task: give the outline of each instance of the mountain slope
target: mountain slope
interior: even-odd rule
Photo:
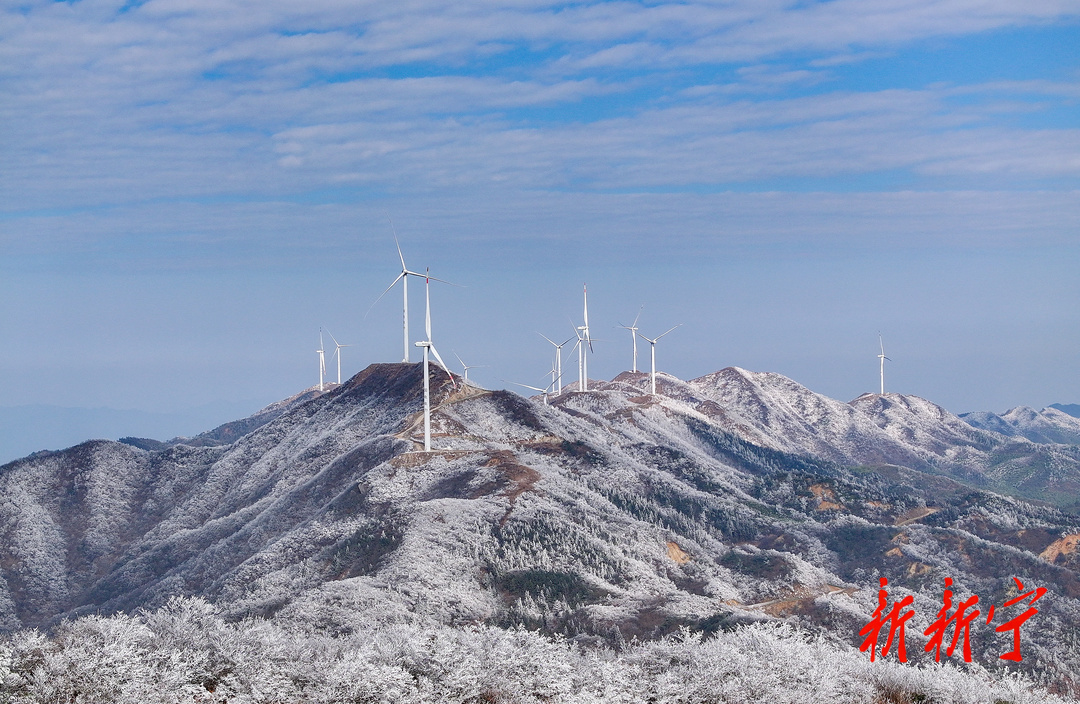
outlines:
[[[316,387],[312,387],[292,396],[264,407],[252,415],[245,418],[228,422],[192,437],[177,437],[167,441],[160,441],[148,438],[134,437],[121,437],[119,442],[147,450],[157,450],[176,445],[186,445],[196,447],[211,447],[228,445],[279,417],[292,408],[303,404],[338,386],[334,383],[325,384],[326,389],[321,391]]]
[[[521,625],[610,643],[661,636],[683,626],[709,632],[743,621],[781,618],[828,630],[853,643],[875,605],[878,576],[887,576],[897,594],[911,592],[916,602],[909,653],[939,606],[944,577],[955,579],[955,589],[1000,602],[1016,577],[1051,589],[1036,630],[1024,633],[1025,666],[1068,688],[1080,659],[1067,634],[1080,616],[1076,520],[1055,510],[968,488],[948,476],[941,466],[967,466],[948,454],[953,436],[967,458],[993,454],[979,443],[1009,441],[957,423],[927,402],[891,396],[850,405],[820,397],[782,377],[728,369],[688,383],[664,376],[657,397],[644,393],[645,375],[626,374],[587,393],[566,393],[550,406],[506,392],[453,385],[443,370],[434,371],[433,453],[418,452],[423,390],[419,365],[389,364],[369,367],[338,389],[295,406],[228,446],[145,449],[100,441],[0,467],[1,607],[6,628],[48,624],[61,615],[159,605],[173,594],[195,594],[215,601],[233,618],[254,614],[346,632],[381,623]],[[974,633],[976,657],[989,667],[998,667],[1003,637],[984,627]]]

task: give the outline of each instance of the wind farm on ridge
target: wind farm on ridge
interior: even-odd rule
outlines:
[[[401,270],[390,284],[368,308],[369,313],[400,281],[402,285],[402,363],[411,363],[410,346],[423,349],[424,381],[424,451],[430,451],[430,354],[434,356],[439,365],[446,371],[456,388],[458,378],[466,386],[481,388],[467,377],[469,369],[490,366],[485,364],[467,365],[457,352],[453,353],[463,369],[457,378],[439,354],[432,338],[431,281],[458,287],[449,281],[431,276],[429,267],[422,273],[409,269],[395,231],[394,239]],[[547,405],[549,396],[560,397],[564,391],[563,348],[572,341],[576,342],[569,350],[570,357],[576,352],[578,360],[577,383],[566,383],[565,387],[576,392],[589,392],[588,368],[590,355],[596,354],[593,343],[597,341],[590,328],[587,284],[583,284],[581,324],[568,320],[574,334],[559,342],[538,330],[536,334],[552,346],[553,358],[550,368],[541,375],[547,383],[541,386],[503,379],[504,383],[535,391]],[[641,333],[638,324],[645,306],[641,304],[631,325],[618,324],[614,326],[630,331],[632,344],[631,373],[638,375],[638,338],[649,343],[650,357],[650,369],[647,375],[649,395],[657,395],[656,348],[659,340],[684,325],[680,322],[652,338]],[[425,339],[410,343],[408,281],[410,276],[424,279],[425,293]],[[322,335],[324,328],[320,328],[319,363],[319,391],[325,390],[325,353]],[[884,363],[892,360],[884,354],[883,338],[879,332],[880,393],[885,394]],[[335,345],[334,356],[337,363],[337,384],[341,385],[341,348],[353,346],[341,344],[327,331]]]

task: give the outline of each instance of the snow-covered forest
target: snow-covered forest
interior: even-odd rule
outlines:
[[[779,624],[752,624],[705,639],[686,630],[658,641],[629,643],[618,651],[603,647],[586,647],[521,629],[402,625],[366,629],[358,618],[355,632],[331,635],[311,625],[251,619],[229,624],[215,607],[200,599],[175,598],[159,610],[111,617],[86,617],[61,625],[51,637],[36,631],[20,632],[0,647],[0,702],[158,704],[189,702],[358,704],[370,702],[423,703],[427,702],[625,704],[644,702],[752,704],[771,703],[873,704],[902,702],[1047,704],[1062,701],[1018,676],[992,676],[978,666],[962,671],[951,665],[913,667],[879,660],[872,663],[863,655],[834,641]]]

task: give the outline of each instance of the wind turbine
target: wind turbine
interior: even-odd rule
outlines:
[[[619,325],[622,329],[627,329],[631,334],[633,342],[633,366],[632,371],[636,373],[637,371],[637,333],[638,329],[637,324],[643,306],[641,306],[631,326]]]
[[[879,343],[881,351],[878,356],[880,361],[880,392],[882,396],[884,393],[884,364],[885,360],[892,361],[891,359],[884,355],[883,342],[880,332],[879,334]]]
[[[455,356],[463,367],[463,379],[464,383],[469,384],[468,371],[469,369],[474,368],[486,367],[488,365],[466,365],[459,355],[455,351]]]
[[[556,351],[555,364],[552,371],[553,377],[553,384],[557,384],[556,391],[556,396],[561,396],[561,386],[562,370],[561,351],[562,347],[572,339],[573,337],[567,339],[561,343],[557,343],[541,333],[537,333],[554,346]]]
[[[319,391],[323,393],[324,389],[325,363],[324,355],[323,330],[320,326],[320,344],[318,349],[316,350],[319,356]]]
[[[426,280],[434,279],[443,283],[451,283],[425,274],[421,274],[407,269],[395,231],[394,238],[402,269],[394,280],[372,305],[372,308],[400,280],[403,285],[403,362],[407,363],[410,361],[409,352],[408,294],[408,276],[422,277]]]
[[[649,338],[639,333],[637,334],[643,339],[649,342],[651,346],[651,394],[656,395],[656,375],[655,352],[656,343],[661,338],[683,324],[678,324],[655,338]]]
[[[352,346],[351,344],[343,345],[339,343],[329,330],[326,330],[327,334],[329,334],[334,342],[336,347],[334,355],[337,359],[337,382],[339,386],[341,383],[341,360],[340,349],[344,347]]]
[[[588,391],[588,378],[587,361],[588,353],[585,352],[583,343],[587,343],[589,348],[588,352],[592,353],[592,339],[590,335],[588,319],[587,292],[587,287],[583,283],[584,305],[584,325],[575,327],[578,335],[579,369],[579,391]]]
[[[430,288],[430,277],[425,275],[426,314],[425,321],[426,340],[417,342],[415,346],[423,348],[424,403],[424,452],[430,452],[430,392],[429,369],[429,350],[448,374],[456,389],[456,384],[452,374],[431,341]]]

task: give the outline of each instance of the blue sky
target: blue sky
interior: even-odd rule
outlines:
[[[685,323],[658,347],[659,367],[687,379],[730,365],[781,372],[820,392],[846,400],[876,387],[878,330],[892,359],[887,387],[929,398],[956,412],[1079,402],[1080,282],[1080,2],[955,0],[655,2],[289,2],[284,1],[0,2],[0,407],[34,404],[179,413],[198,407],[257,407],[314,383],[319,325],[346,343],[344,371],[400,358],[399,292],[366,311],[397,272],[389,212],[409,264],[463,285],[433,291],[434,339],[443,354],[486,366],[469,374],[488,386],[539,382],[551,362],[537,331],[565,337],[580,312],[580,284],[588,281],[597,344],[592,376],[609,378],[630,365],[629,324],[641,304],[645,335]]]

